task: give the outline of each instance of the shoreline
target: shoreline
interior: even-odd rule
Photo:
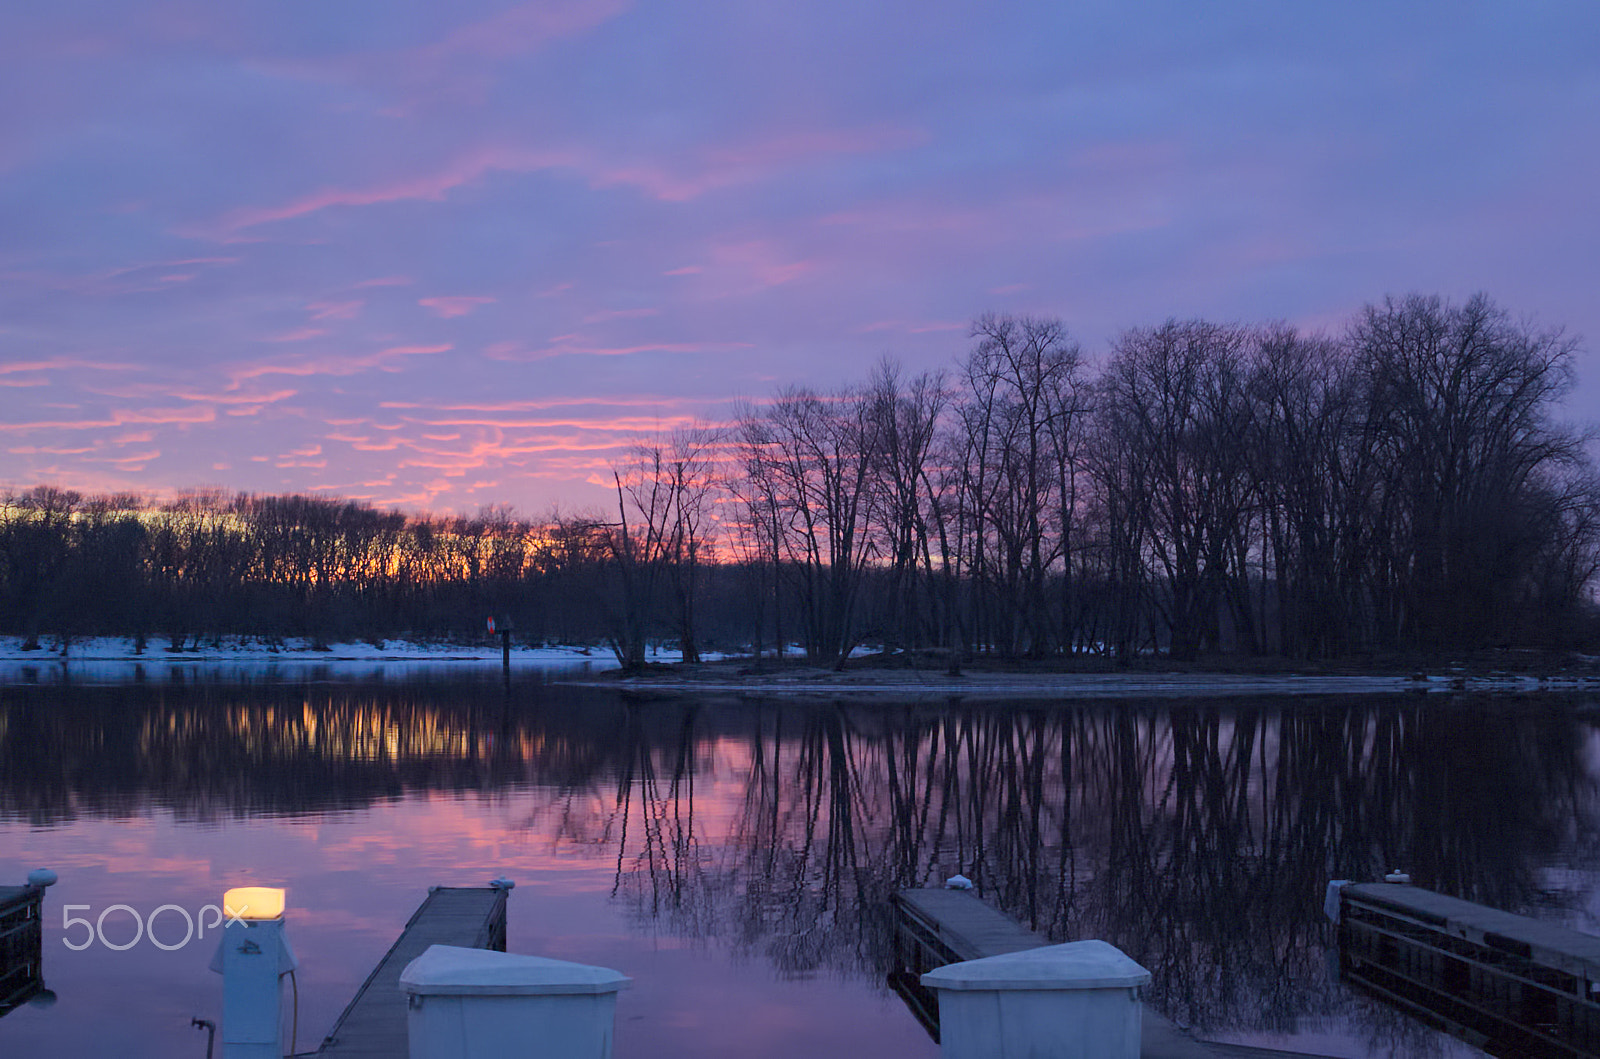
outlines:
[[[1472,691],[1510,694],[1600,691],[1600,659],[1577,655],[1490,654],[1453,662],[1388,659],[1294,665],[1286,660],[1218,658],[1183,664],[1164,658],[1145,658],[1124,669],[1102,659],[1054,659],[1033,663],[983,659],[964,665],[961,676],[949,676],[942,660],[931,658],[921,668],[875,654],[858,654],[841,669],[808,664],[801,658],[782,660],[708,654],[704,662],[653,661],[640,673],[623,673],[610,650],[592,645],[512,646],[509,664],[514,671],[550,671],[553,683],[658,695],[772,695],[818,697],[856,696],[914,698],[1160,698],[1256,695],[1424,694]],[[21,636],[0,636],[0,683],[37,682],[40,677],[111,682],[145,679],[150,668],[197,673],[210,670],[289,671],[328,667],[345,670],[363,667],[502,669],[499,643],[437,640],[381,640],[314,644],[307,638],[264,639],[231,637],[175,652],[148,642],[139,653],[132,637],[92,637],[70,643],[65,655],[47,640],[39,649],[23,652]]]
[[[969,673],[956,679],[929,672],[918,679],[898,670],[868,670],[839,674],[830,671],[782,678],[770,674],[734,680],[623,675],[614,670],[594,679],[561,679],[563,685],[612,689],[661,695],[744,694],[803,696],[866,696],[1054,699],[1065,698],[1150,698],[1258,695],[1429,694],[1470,691],[1512,694],[1600,690],[1600,676],[1568,677],[1415,675],[1239,674],[1212,672],[1168,673],[1067,673],[1029,674]]]
[[[1468,663],[1401,664],[1404,660],[1386,660],[1362,666],[1346,663],[1294,665],[1284,660],[1214,659],[1184,665],[1165,658],[1146,658],[1126,668],[1101,660],[1048,660],[1034,664],[985,659],[963,666],[961,676],[949,676],[941,660],[920,668],[870,655],[853,657],[842,669],[766,659],[759,666],[749,656],[692,664],[651,664],[643,672],[627,673],[616,667],[587,679],[562,679],[562,683],[669,695],[694,693],[992,698],[1076,698],[1199,697],[1259,694],[1297,695],[1437,693],[1466,691],[1516,693],[1600,691],[1600,667],[1584,656],[1514,660],[1526,666],[1520,672],[1487,664],[1504,658],[1470,659]]]

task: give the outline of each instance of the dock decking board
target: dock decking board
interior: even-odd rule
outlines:
[[[902,889],[895,897],[895,903],[915,929],[909,941],[940,961],[958,962],[1028,950],[1052,944],[1047,938],[1022,926],[1016,920],[992,907],[968,891],[927,888]],[[1145,1004],[1142,1009],[1141,1059],[1240,1059],[1262,1057],[1293,1059],[1298,1053],[1216,1044],[1197,1040]],[[908,972],[890,980],[917,1014],[917,1005],[923,1005],[936,1024],[937,1000],[920,996],[928,990],[910,990],[912,975]]]
[[[1049,944],[1046,938],[1021,926],[1017,921],[993,908],[966,891],[925,888],[902,890],[896,897],[901,908],[948,948],[959,962],[1032,949]]]
[[[435,944],[505,950],[507,891],[494,888],[434,887],[409,920],[404,930],[356,993],[315,1055],[355,1059],[391,1059],[407,1056],[409,1049],[405,999],[399,988],[399,978],[406,965]]]

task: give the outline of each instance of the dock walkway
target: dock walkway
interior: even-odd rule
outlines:
[[[929,888],[903,889],[894,899],[901,915],[897,941],[897,966],[889,981],[922,1023],[937,1035],[937,998],[920,984],[920,974],[946,964],[1029,950],[1051,944],[1047,938],[1027,928],[966,891]],[[1299,1053],[1199,1041],[1145,1004],[1142,1008],[1141,1059],[1319,1059]]]
[[[42,886],[29,885],[25,886],[0,886],[0,1017],[6,1014],[42,990],[42,901],[44,890]]]
[[[1339,891],[1339,939],[1341,974],[1349,981],[1422,1019],[1495,1055],[1533,1055],[1589,1059],[1600,1054],[1600,938],[1405,884],[1345,884]]]
[[[398,980],[406,966],[434,943],[505,951],[507,890],[493,887],[434,887],[412,916],[403,931],[357,992],[314,1055],[356,1059],[391,1059],[409,1054],[406,1005]]]

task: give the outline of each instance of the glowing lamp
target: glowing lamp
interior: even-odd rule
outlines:
[[[285,890],[266,887],[240,887],[227,890],[222,901],[225,917],[211,969],[223,975],[223,1015],[221,1029],[223,1059],[283,1059],[283,1011],[281,979],[298,965],[285,933]]]
[[[223,904],[225,915],[231,919],[240,919],[250,921],[281,919],[284,913],[286,890],[277,888],[263,887],[236,887],[225,892]]]

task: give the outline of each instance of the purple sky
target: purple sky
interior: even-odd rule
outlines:
[[[1587,422],[1600,407],[1600,7],[1591,0],[1320,5],[1253,2],[802,4],[337,0],[82,2],[6,5],[0,23],[0,486],[53,482],[79,489],[321,491],[415,509],[463,512],[506,502],[527,513],[603,502],[597,480],[628,435],[725,414],[727,403],[792,381],[827,387],[858,379],[886,352],[911,369],[949,365],[967,347],[966,322],[984,310],[1058,315],[1095,356],[1120,329],[1183,315],[1334,327],[1384,293],[1490,294],[1513,312],[1587,336],[1569,416]]]

